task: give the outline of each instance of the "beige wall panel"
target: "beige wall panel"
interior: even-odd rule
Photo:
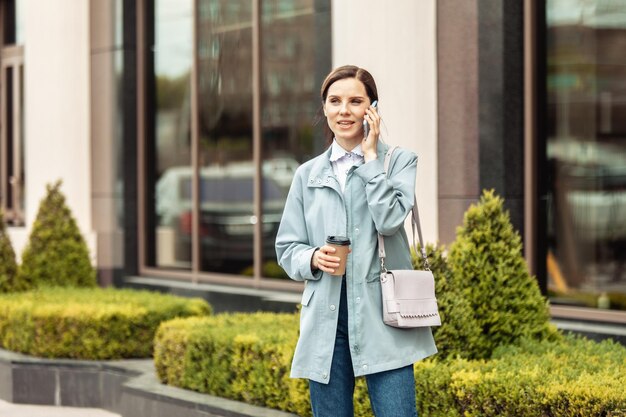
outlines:
[[[387,143],[400,145],[417,153],[419,157],[417,187],[417,196],[425,239],[431,242],[437,241],[438,210],[437,205],[437,106],[435,0],[396,0],[389,2],[374,0],[342,0],[332,2],[333,51],[333,66],[352,64],[364,67],[372,73],[378,85],[380,101],[380,112],[384,121],[382,132]]]
[[[40,200],[45,195],[45,185],[62,178],[63,182],[62,190],[81,230],[87,239],[93,252],[95,239],[91,234],[90,121],[89,47],[89,2],[70,0],[26,0],[24,7],[25,45],[25,116],[26,220],[28,229],[32,226]]]
[[[90,0],[90,29],[91,33],[90,40],[91,50],[110,49],[120,42],[121,33],[115,34],[115,20],[122,17],[117,15],[121,13],[121,0]]]
[[[92,92],[91,103],[91,129],[93,174],[92,183],[92,191],[95,196],[110,195],[115,192],[115,178],[113,170],[117,163],[114,152],[117,131],[115,100],[116,99],[115,66],[116,51],[104,51],[91,54],[91,88]],[[103,229],[96,228],[96,230],[107,230]]]

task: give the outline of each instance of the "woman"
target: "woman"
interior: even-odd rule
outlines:
[[[374,79],[366,70],[353,66],[344,66],[331,71],[321,86],[321,96],[324,114],[333,139],[332,144],[325,152],[300,166],[293,179],[276,240],[278,261],[292,279],[306,282],[302,300],[300,335],[292,364],[291,377],[309,379],[312,409],[315,417],[334,417],[353,416],[353,397],[355,376],[365,376],[374,413],[377,417],[396,416],[416,416],[413,363],[435,353],[436,348],[429,328],[405,329],[393,328],[383,324],[380,281],[380,263],[377,250],[377,232],[385,235],[386,267],[400,269],[411,269],[411,261],[403,221],[413,206],[417,158],[415,154],[399,149],[393,154],[388,175],[383,171],[384,156],[388,146],[378,142],[380,118],[372,103],[379,99]],[[339,265],[334,248],[325,244],[326,237],[333,235],[348,236],[352,243],[344,277],[331,275]],[[364,138],[363,120],[370,126],[368,135]]]

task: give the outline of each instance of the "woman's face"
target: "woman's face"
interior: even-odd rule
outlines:
[[[330,85],[324,105],[324,113],[327,118],[327,123],[337,139],[351,141],[363,139],[363,121],[366,109],[369,107],[370,103],[364,84],[355,78],[346,78],[336,81]]]

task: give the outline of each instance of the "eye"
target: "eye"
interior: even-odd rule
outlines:
[[[351,101],[353,102],[352,103],[356,105],[359,105],[364,101],[360,99],[355,99]]]

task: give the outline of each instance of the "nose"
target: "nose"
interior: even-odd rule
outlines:
[[[340,114],[344,114],[348,113],[348,106],[345,102],[341,104],[340,110]]]

